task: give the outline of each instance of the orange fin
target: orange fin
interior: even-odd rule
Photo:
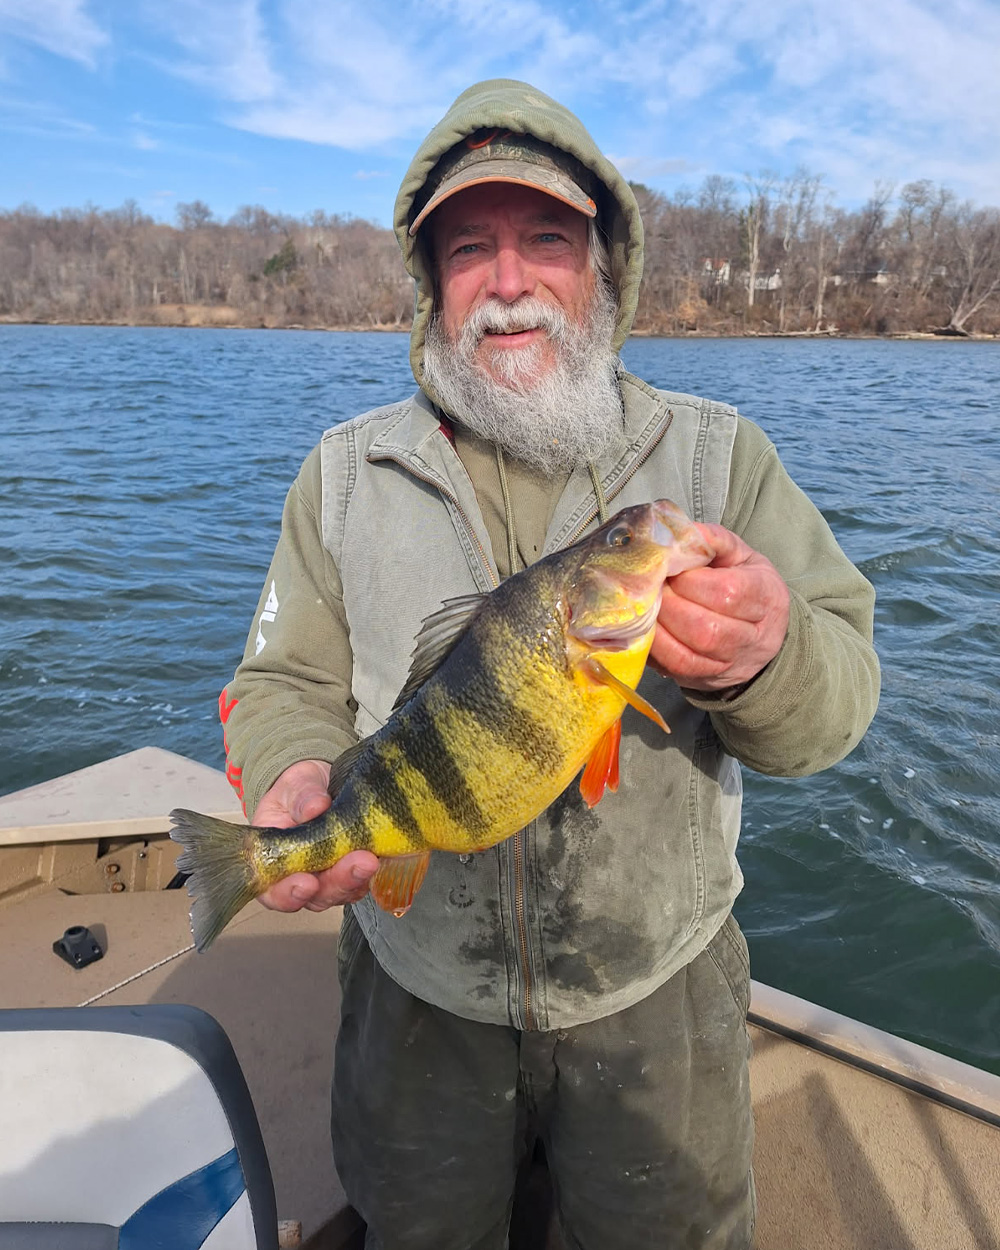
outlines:
[[[669,734],[670,729],[659,712],[636,691],[622,682],[598,660],[591,655],[583,663],[583,667],[593,679],[611,687],[632,706],[655,723]]]
[[[430,860],[430,851],[428,851],[383,858],[370,884],[370,893],[380,907],[398,917],[404,915],[411,905],[424,880]]]
[[[621,738],[621,722],[619,718],[600,738],[591,755],[581,777],[580,791],[589,808],[595,806],[603,796],[606,788],[617,792],[619,781],[619,746]]]

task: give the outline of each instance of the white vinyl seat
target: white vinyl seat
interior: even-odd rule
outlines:
[[[0,1010],[0,1250],[277,1250],[277,1223],[272,1180],[256,1115],[237,1058],[221,1026],[207,1013],[181,1004],[147,1006]]]

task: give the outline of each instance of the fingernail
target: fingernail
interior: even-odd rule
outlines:
[[[293,886],[291,892],[291,896],[294,901],[305,903],[311,901],[312,894],[303,890],[297,886]]]
[[[360,883],[367,883],[373,874],[371,871],[356,865],[352,870],[352,875],[355,880]]]

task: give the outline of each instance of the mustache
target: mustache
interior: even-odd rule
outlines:
[[[510,334],[537,328],[544,329],[553,340],[563,342],[571,329],[569,319],[562,309],[536,297],[525,295],[511,304],[494,297],[487,300],[470,313],[460,331],[459,346],[465,350],[474,350],[486,334]]]

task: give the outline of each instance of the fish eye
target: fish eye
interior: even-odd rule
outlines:
[[[607,545],[611,547],[623,547],[628,545],[632,540],[633,535],[631,529],[626,525],[617,525],[607,534]]]

